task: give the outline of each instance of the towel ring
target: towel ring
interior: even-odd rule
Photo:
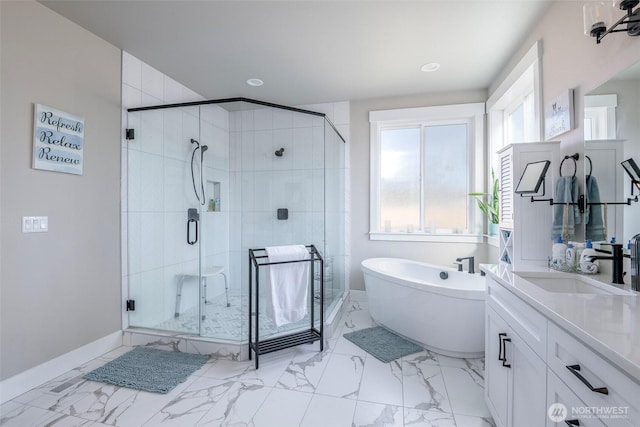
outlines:
[[[586,177],[587,179],[591,177],[592,173],[592,162],[589,156],[585,155],[586,160],[588,161],[589,167],[589,171],[586,175]]]
[[[562,167],[565,161],[570,158],[573,160],[574,167],[574,171],[572,176],[574,177],[576,176],[577,168],[577,160],[579,159],[579,155],[580,154],[576,153],[574,155],[570,156],[565,156],[560,165],[559,169],[559,173],[561,177],[563,176],[562,171]]]

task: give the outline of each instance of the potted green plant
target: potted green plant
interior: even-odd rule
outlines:
[[[499,221],[499,184],[498,180],[495,176],[494,172],[492,169],[491,174],[493,184],[491,193],[473,192],[468,195],[474,197],[475,197],[479,208],[487,218],[489,222],[489,235],[496,235]]]

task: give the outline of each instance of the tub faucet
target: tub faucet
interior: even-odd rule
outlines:
[[[464,260],[468,260],[469,264],[468,271],[469,274],[475,274],[474,267],[474,257],[472,256],[468,256],[470,257],[462,257],[456,258],[456,262],[460,262],[460,263]],[[460,269],[462,266],[462,264],[460,264]]]
[[[611,244],[612,249],[611,256],[589,256],[585,257],[589,262],[593,262],[595,260],[612,260],[612,283],[617,284],[624,284],[623,275],[624,277],[623,268],[623,260],[625,256],[622,249],[622,244]],[[599,252],[605,252],[604,250]]]

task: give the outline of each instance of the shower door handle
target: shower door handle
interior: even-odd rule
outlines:
[[[197,243],[198,237],[198,221],[194,219],[189,219],[187,225],[187,242],[189,245],[193,245]],[[193,234],[193,240],[192,237],[192,225],[195,225],[195,231]]]
[[[188,212],[187,232],[187,242],[189,245],[193,245],[197,243],[198,239],[198,232],[199,214],[196,208],[189,208],[187,212]]]

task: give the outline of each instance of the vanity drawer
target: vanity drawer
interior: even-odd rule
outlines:
[[[487,302],[529,346],[541,359],[546,360],[547,320],[544,316],[492,279],[487,279]]]
[[[575,338],[553,323],[549,321],[547,363],[549,367],[587,407],[591,407],[603,414],[601,418],[605,425],[615,427],[640,427],[640,385]]]
[[[547,369],[547,405],[548,415],[546,419],[546,427],[557,427],[560,425],[568,425],[566,422],[573,423],[572,425],[577,425],[581,427],[602,427],[606,426],[599,419],[589,416],[584,416],[582,408],[586,407],[585,403],[580,400],[558,377],[551,369]],[[559,424],[552,420],[555,411],[566,409],[566,413],[565,423],[561,422]],[[558,408],[550,409],[551,406],[557,403],[564,405],[564,408]],[[578,424],[574,424],[577,420]]]

